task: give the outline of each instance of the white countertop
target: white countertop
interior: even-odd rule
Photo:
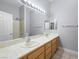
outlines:
[[[38,38],[37,38],[33,40],[37,40],[35,41],[39,43],[35,46],[34,47],[30,47],[30,48],[26,46],[25,48],[25,42],[24,41],[10,46],[2,48],[0,48],[0,59],[18,59],[23,56],[29,53],[39,47],[50,41],[60,35],[56,34],[58,33],[53,33],[51,34],[47,37],[46,37],[43,35],[42,35]]]

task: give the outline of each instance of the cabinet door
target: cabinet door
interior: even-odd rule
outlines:
[[[56,46],[58,49],[59,45],[59,37],[56,38],[56,44],[57,42]]]
[[[56,48],[57,42],[56,38],[52,40],[52,47],[55,46]]]
[[[45,57],[46,59],[50,59],[51,57],[51,51],[52,53],[51,48],[51,42],[50,42],[46,44],[45,47]]]
[[[50,46],[47,50],[46,48],[46,59],[50,59],[52,55],[51,53],[52,51],[51,52],[51,48]]]
[[[59,37],[58,37],[52,40],[52,55],[53,57],[59,45]]]
[[[51,42],[47,42],[49,43],[45,44],[45,49],[47,49],[51,47]]]
[[[28,55],[28,59],[44,59],[44,47],[40,47],[40,48],[33,52]]]
[[[47,54],[49,55],[46,55],[46,59],[51,59],[51,53]]]
[[[54,46],[52,46],[52,57],[53,57],[56,51],[56,47]]]
[[[45,59],[45,57],[44,52],[42,53],[38,56],[36,56],[38,57],[34,59]]]
[[[56,48],[56,50],[59,46],[59,37],[58,37],[53,40],[52,41],[52,46],[55,46]]]

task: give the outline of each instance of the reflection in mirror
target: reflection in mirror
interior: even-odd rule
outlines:
[[[44,23],[44,30],[49,30],[50,28],[50,21],[48,20],[47,19]]]
[[[50,25],[50,29],[53,30],[54,30],[54,22],[51,22]]]
[[[44,23],[44,35],[47,36],[48,36],[48,35],[50,28],[50,21],[49,20],[45,20]]]
[[[0,41],[3,41],[12,40],[20,37],[20,19],[19,12],[19,8],[21,5],[15,0],[16,1],[8,0],[0,0]]]
[[[0,39],[1,41],[8,40],[12,39],[13,37],[13,15],[12,14],[1,11],[0,12]]]
[[[23,4],[22,2],[21,4],[21,0],[17,1],[18,0],[0,0],[0,41],[4,41],[16,39],[26,37],[27,35],[26,34],[28,33],[28,36],[31,36],[40,34],[45,31],[45,29],[47,26],[50,27],[50,23],[49,26],[47,24],[46,27],[44,27],[46,23],[44,22],[47,20],[49,20],[48,16],[50,12],[49,13],[50,7],[49,9],[50,3],[46,0],[38,0],[40,1],[29,0],[31,3],[32,4],[28,6]]]

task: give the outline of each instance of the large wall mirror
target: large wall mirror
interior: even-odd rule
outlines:
[[[15,40],[13,39],[21,38],[27,35],[27,32],[29,36],[37,35],[42,33],[43,31],[44,33],[45,28],[44,30],[46,22],[47,21],[49,21],[50,20],[48,16],[50,12],[50,7],[49,9],[50,3],[49,4],[48,0],[41,0],[37,2],[38,1],[32,0],[28,0],[32,2],[32,4],[28,6],[26,6],[20,3],[20,0],[19,1],[15,0],[0,0],[0,41]],[[55,25],[53,23],[50,24]],[[51,28],[52,29],[53,29],[52,25]],[[48,25],[49,24],[46,25],[47,27]]]

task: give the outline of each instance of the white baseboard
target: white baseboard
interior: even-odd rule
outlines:
[[[62,49],[67,52],[78,55],[78,52],[65,48],[61,47],[58,48],[61,49]]]

